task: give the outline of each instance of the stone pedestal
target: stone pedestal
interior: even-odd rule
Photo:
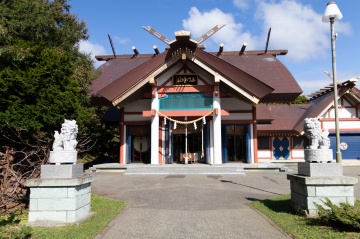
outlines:
[[[62,178],[32,179],[27,181],[27,186],[30,187],[30,204],[29,209],[28,224],[32,225],[47,226],[57,226],[81,222],[91,216],[90,210],[91,192],[91,183],[93,180],[93,176],[83,176],[76,178]]]
[[[77,151],[75,150],[62,150],[58,151],[50,151],[50,153],[49,162],[52,163],[59,165],[63,163],[69,163],[76,164],[77,160]]]
[[[83,164],[63,164],[59,165],[41,165],[41,179],[60,178],[73,178],[82,177],[83,175]]]
[[[300,175],[312,177],[318,177],[337,176],[343,176],[343,169],[341,164],[335,163],[315,163],[303,162],[299,162],[298,165],[298,174]]]
[[[287,179],[291,181],[291,200],[292,208],[298,211],[300,210],[309,216],[317,216],[317,209],[315,205],[316,204],[324,206],[324,202],[327,197],[333,204],[348,203],[354,205],[355,198],[354,197],[354,185],[358,182],[358,178],[339,176],[317,177],[313,177],[298,175],[287,175]]]
[[[324,163],[331,163],[333,159],[332,150],[333,149],[305,149],[304,151],[304,155],[305,161],[309,162]]]

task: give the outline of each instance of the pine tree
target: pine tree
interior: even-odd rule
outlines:
[[[70,7],[67,0],[0,0],[0,153],[0,206],[5,204],[6,208],[0,208],[0,212],[11,207],[23,198],[25,190],[23,186],[26,179],[37,176],[39,172],[39,166],[46,162],[53,138],[53,131],[58,130],[64,119],[75,119],[78,123],[80,132],[78,137],[89,137],[89,126],[95,123],[94,108],[89,107],[89,85],[95,77],[95,72],[92,61],[89,56],[79,51],[79,41],[88,39],[86,24],[70,13]],[[12,169],[6,172],[7,167]]]

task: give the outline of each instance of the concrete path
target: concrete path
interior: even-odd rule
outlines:
[[[256,200],[269,198],[280,195],[290,193],[289,182],[286,178],[287,173],[270,171],[247,171],[245,175],[152,175],[148,176],[140,175],[123,175],[123,173],[94,173],[95,179],[92,185],[92,192],[109,198],[120,199],[127,202],[129,206],[112,221],[96,239],[105,238],[227,238],[249,238],[253,239],[262,238],[289,238],[262,215],[248,207],[247,203]],[[358,176],[360,167],[344,167],[345,176]],[[358,184],[355,190],[356,198],[359,194]],[[293,173],[297,173],[297,169],[293,168]]]

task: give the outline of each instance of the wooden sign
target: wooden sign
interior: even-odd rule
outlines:
[[[174,74],[173,77],[173,85],[183,85],[181,86],[189,85],[193,86],[198,84],[198,75],[192,74]]]

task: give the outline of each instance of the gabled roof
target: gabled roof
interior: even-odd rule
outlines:
[[[99,67],[100,74],[99,77],[94,80],[91,84],[90,88],[91,96],[93,97],[97,96],[99,91],[113,82],[123,75],[153,58],[155,54],[143,54],[136,57],[133,55],[127,54],[129,55],[117,55],[115,59],[113,56],[97,56],[97,59],[101,60],[105,59],[107,60],[104,64]]]
[[[227,62],[258,79],[274,89],[271,93],[262,98],[260,102],[291,102],[302,93],[302,90],[290,72],[275,56],[272,51],[269,51],[267,55],[260,51],[249,51],[241,55],[237,52],[224,52],[218,57]],[[283,50],[284,51],[277,51],[281,54],[286,54],[287,51]],[[215,55],[217,53],[210,53]]]
[[[297,135],[302,134],[304,122],[305,118],[320,118],[332,105],[334,100],[333,87],[332,85],[323,88],[327,90],[319,90],[316,94],[312,94],[312,97],[307,104],[276,105],[269,105],[261,104],[256,107],[257,113],[257,120],[260,122],[267,122],[267,124],[258,124],[258,135],[281,134],[293,134]],[[359,105],[360,101],[360,91],[356,88],[353,82],[348,81],[338,85],[338,96],[339,98],[345,95],[352,97]],[[269,121],[269,116],[260,112],[269,111],[273,119]]]
[[[104,97],[110,101],[112,101],[118,96],[128,90],[141,79],[150,74],[154,70],[166,62],[167,50],[161,54],[151,58],[147,60],[143,59],[137,57],[131,58],[124,58],[120,63],[128,65],[128,70],[124,69],[124,72],[119,72],[115,75],[110,75],[112,70],[117,66],[107,65],[101,68],[102,72],[100,78],[106,78],[102,74],[108,74],[113,80],[103,88],[98,91],[98,94]]]
[[[188,40],[184,39],[172,42],[169,48],[162,53],[157,55],[150,54],[142,55],[104,56],[98,56],[97,59],[107,61],[100,69],[101,71],[100,76],[92,82],[91,89],[92,96],[102,96],[111,102],[115,105],[123,101],[129,96],[129,92],[133,93],[138,92],[140,88],[144,91],[144,84],[148,84],[151,77],[156,77],[156,74],[160,74],[159,69],[167,70],[171,64],[176,63],[176,60],[181,60],[181,56],[185,51],[187,59],[192,61],[196,64],[202,64],[207,66],[212,72],[220,75],[221,84],[227,89],[231,88],[241,94],[246,92],[248,99],[254,98],[253,103],[264,102],[289,102],[294,100],[298,95],[302,93],[301,89],[291,74],[286,68],[275,56],[279,54],[286,54],[287,50],[278,52],[270,51],[266,54],[260,51],[246,52],[241,55],[234,52],[225,52],[220,55],[215,53],[209,53],[204,51],[204,47],[198,46],[192,42],[190,38]],[[241,92],[235,89],[241,89]]]
[[[277,104],[271,105],[261,104],[256,107],[256,111],[258,123],[257,127],[258,135],[271,135],[275,134],[279,135],[297,135],[300,133],[294,129],[298,121],[305,113],[309,109],[310,105],[306,104],[290,104],[292,105],[284,104],[279,105]],[[262,114],[262,112],[270,112],[272,119],[270,125],[269,123],[261,124],[261,122],[268,120],[269,116],[268,114]]]
[[[334,91],[333,85],[330,85],[331,88],[324,93],[323,92],[319,95],[316,97],[311,98],[308,104],[310,105],[309,109],[298,122],[294,129],[299,132],[303,132],[303,126],[305,118],[320,118],[331,105],[332,107],[334,100],[334,95],[333,91]],[[338,85],[338,99],[341,98],[341,97],[355,86],[354,82],[347,81]]]
[[[249,93],[254,95],[258,98],[261,99],[275,90],[273,88],[264,82],[251,75],[247,73],[243,70],[237,67],[232,64],[230,64],[222,59],[204,51],[198,48],[195,52],[196,57],[205,64],[216,71],[220,74],[226,77],[234,83],[241,88],[245,90]]]

